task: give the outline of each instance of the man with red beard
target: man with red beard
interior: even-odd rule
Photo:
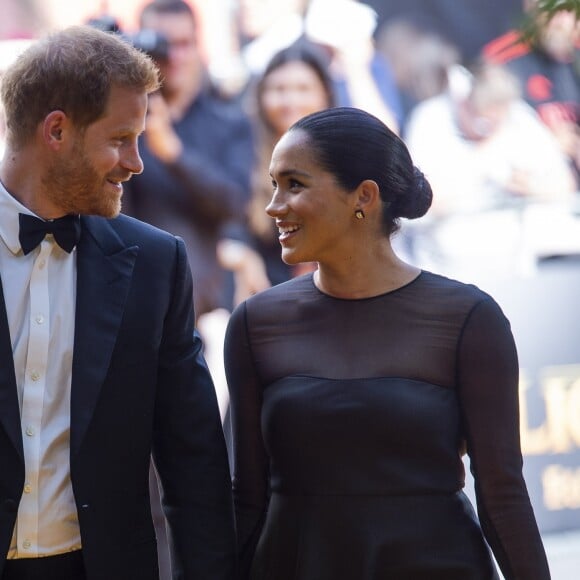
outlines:
[[[120,38],[84,25],[62,30],[32,44],[3,75],[1,91],[7,127],[5,155],[0,165],[0,560],[1,580],[158,580],[156,541],[149,499],[149,468],[152,455],[164,489],[164,508],[171,529],[175,578],[190,579],[233,579],[234,535],[229,470],[215,393],[194,327],[191,274],[182,240],[119,213],[124,182],[144,170],[137,143],[145,125],[148,95],[159,87],[158,71],[152,60]]]

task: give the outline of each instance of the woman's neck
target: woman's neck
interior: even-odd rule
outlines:
[[[396,256],[388,242],[379,247],[370,250],[366,249],[364,253],[356,258],[343,261],[337,264],[332,264],[320,262],[314,274],[314,282],[318,289],[327,294],[338,298],[355,299],[377,296],[399,288],[409,283],[419,275],[421,269],[406,263]]]

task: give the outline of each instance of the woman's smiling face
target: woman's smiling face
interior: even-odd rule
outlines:
[[[267,213],[276,220],[282,252],[282,259],[289,264],[304,262],[331,262],[338,259],[343,260],[349,253],[355,204],[355,197],[337,183],[334,175],[320,167],[316,153],[310,145],[306,133],[299,130],[293,130],[283,136],[274,149],[270,169],[274,191],[272,199],[266,209]]]

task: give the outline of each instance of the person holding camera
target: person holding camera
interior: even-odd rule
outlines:
[[[184,239],[194,278],[194,295],[197,317],[221,307],[231,308],[231,284],[216,258],[216,245],[225,230],[235,237],[240,233],[235,223],[243,214],[249,194],[250,171],[253,164],[253,142],[250,122],[237,103],[225,101],[214,93],[200,50],[196,14],[185,0],[154,0],[143,7],[140,17],[140,39],[146,31],[157,40],[150,52],[158,64],[163,82],[160,91],[150,97],[145,134],[140,148],[146,170],[128,186],[124,202],[124,212],[178,235]]]

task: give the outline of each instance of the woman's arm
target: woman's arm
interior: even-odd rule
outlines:
[[[550,578],[547,560],[523,476],[519,429],[518,370],[517,352],[508,321],[495,301],[488,297],[474,307],[465,324],[458,348],[458,388],[468,452],[475,481],[478,512],[483,531],[506,580],[546,580]]]
[[[255,369],[248,331],[246,304],[242,303],[232,314],[227,329],[224,350],[226,376],[230,397],[234,455],[233,484],[241,578],[247,578],[254,553],[261,531],[269,499],[269,461],[264,447],[261,428],[262,388]]]

